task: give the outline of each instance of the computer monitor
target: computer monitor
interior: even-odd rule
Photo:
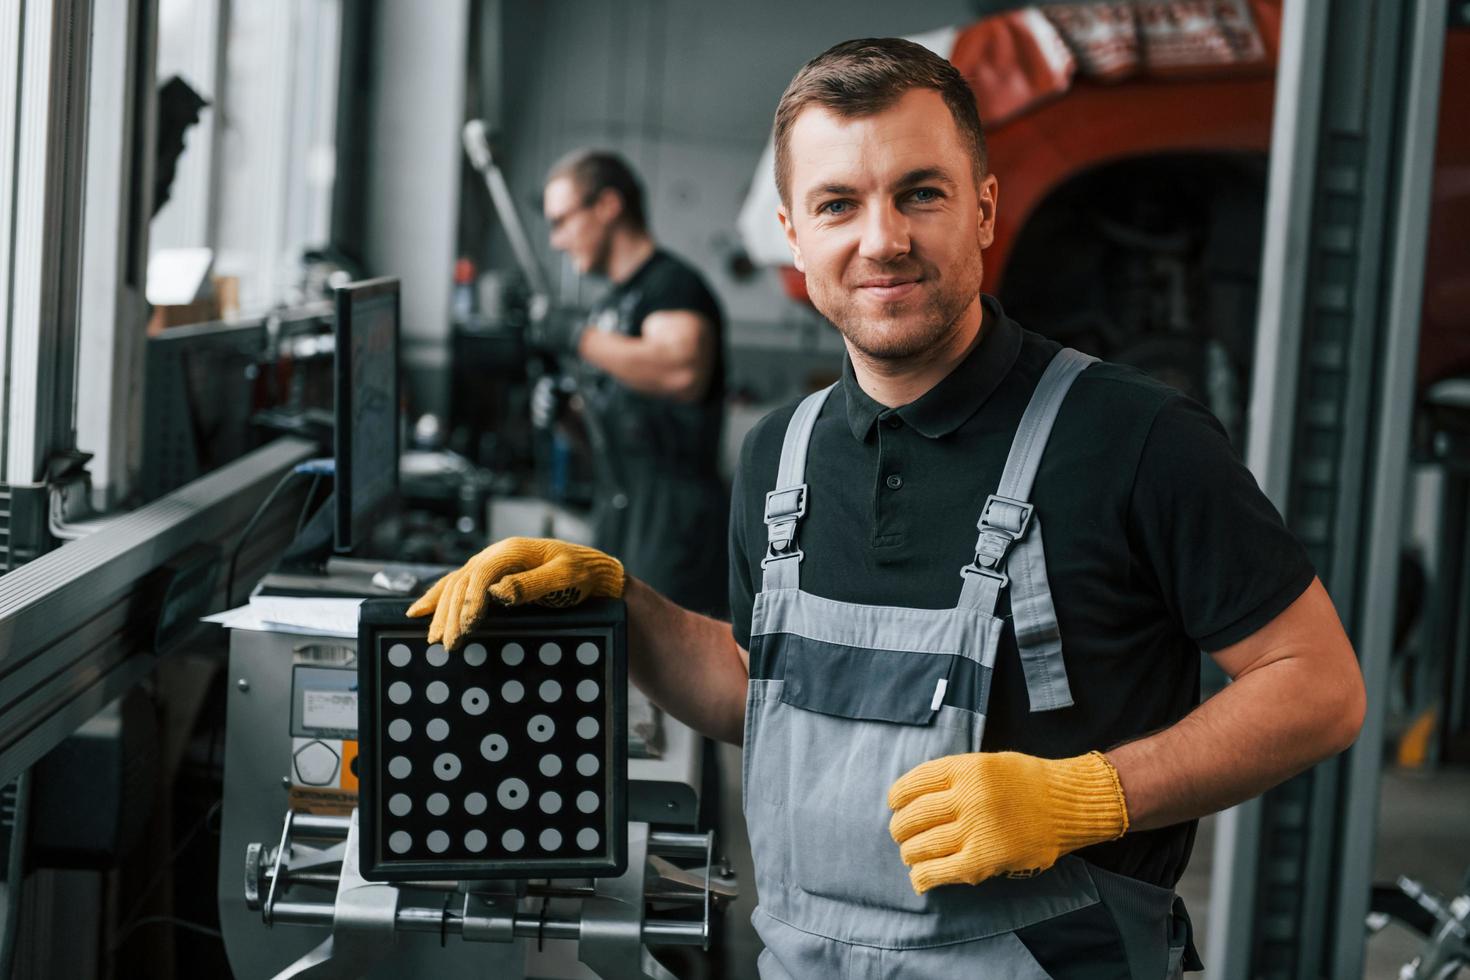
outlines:
[[[235,324],[211,323],[170,328],[147,339],[145,360],[142,461],[137,484],[144,500],[153,500],[204,475],[258,447],[265,440],[250,426],[250,418],[266,401],[260,364],[266,344],[266,330],[259,320]]]
[[[398,278],[381,278],[352,283],[335,289],[336,342],[334,455],[335,459],[334,512],[334,551],[347,554],[369,543],[375,521],[397,496],[399,464],[398,413],[399,400],[398,365],[400,286]]]

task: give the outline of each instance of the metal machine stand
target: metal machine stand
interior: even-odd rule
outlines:
[[[1444,483],[1441,497],[1440,552],[1435,573],[1435,586],[1429,612],[1430,648],[1436,655],[1429,663],[1442,669],[1441,677],[1426,678],[1427,687],[1442,683],[1442,705],[1438,746],[1439,760],[1451,763],[1470,761],[1470,518],[1470,400],[1470,379],[1456,378],[1433,385],[1426,397],[1434,425],[1432,441],[1433,458],[1443,466]]]
[[[276,976],[276,980],[360,977],[392,950],[399,932],[457,934],[466,942],[509,943],[516,939],[565,939],[578,941],[578,959],[603,980],[674,980],[673,976],[652,958],[645,944],[708,946],[712,900],[735,897],[730,882],[713,877],[711,834],[650,832],[646,823],[629,825],[628,869],[620,878],[532,882],[412,882],[402,887],[445,896],[440,906],[404,905],[399,885],[368,882],[358,873],[358,822],[356,810],[350,817],[319,817],[287,812],[278,845],[251,843],[245,851],[245,903],[267,924],[331,926],[333,934]],[[699,918],[649,919],[645,913],[650,902],[671,908],[699,909]],[[555,898],[580,902],[577,914],[536,912],[531,904]],[[670,863],[669,858],[703,860],[704,872],[686,872]],[[335,891],[334,901],[309,901],[301,892]]]
[[[314,727],[302,711],[309,690],[327,700],[350,688],[356,675],[356,641],[290,632],[235,629],[231,634],[219,882],[220,923],[232,971],[242,978],[338,976],[382,980],[433,975],[438,980],[553,978],[668,978],[644,946],[706,946],[719,903],[736,895],[728,873],[711,864],[713,837],[697,832],[700,745],[694,731],[663,718],[660,758],[628,760],[626,872],[619,877],[486,881],[434,880],[370,883],[360,876],[356,773],[360,767],[354,723],[351,731]],[[637,690],[631,690],[631,717],[647,718],[650,710]]]

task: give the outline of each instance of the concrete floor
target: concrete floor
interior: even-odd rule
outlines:
[[[1463,875],[1470,866],[1470,771],[1444,771],[1429,775],[1389,769],[1383,774],[1378,841],[1374,864],[1376,881],[1390,881],[1405,873],[1448,897],[1457,893]],[[725,964],[726,980],[755,979],[755,961],[761,947],[748,921],[755,899],[749,850],[740,807],[740,750],[721,745],[721,761],[725,784],[725,851],[740,877],[742,897],[729,908]],[[1189,868],[1178,887],[1190,910],[1202,956],[1208,948],[1209,879],[1214,833],[1214,819],[1203,820]],[[1364,977],[1370,980],[1397,977],[1399,967],[1413,957],[1420,941],[1409,931],[1392,925],[1368,940]],[[1208,972],[1189,975],[1207,979]]]

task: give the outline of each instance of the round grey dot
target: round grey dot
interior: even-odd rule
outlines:
[[[426,689],[426,696],[429,701],[434,704],[443,704],[449,698],[449,690],[448,685],[441,681],[434,681],[429,684]]]
[[[433,644],[427,648],[425,655],[427,662],[434,667],[442,667],[448,662],[448,652],[442,644]]]
[[[505,645],[501,651],[501,657],[503,662],[509,666],[518,666],[523,662],[525,654],[523,647],[520,644],[512,642]]]
[[[405,741],[412,735],[412,725],[408,720],[400,718],[391,722],[388,727],[388,734],[391,739],[400,742]]]
[[[596,793],[589,791],[584,791],[578,794],[576,801],[577,810],[585,814],[590,814],[596,811],[599,806],[599,799]]]
[[[480,687],[471,687],[464,692],[461,699],[461,706],[466,713],[476,716],[483,714],[489,707],[489,695]]]
[[[483,850],[487,846],[488,840],[484,832],[477,829],[469,831],[465,836],[464,843],[466,849],[472,852],[477,853]]]
[[[461,771],[461,762],[454,753],[444,753],[436,757],[433,766],[434,774],[443,781],[451,781],[457,778]]]
[[[501,839],[502,846],[508,851],[515,852],[521,850],[525,842],[524,834],[520,831],[515,829],[511,829],[504,832]]]
[[[502,699],[509,703],[519,703],[522,699],[524,695],[524,687],[519,681],[511,680],[502,685],[501,692]]]
[[[476,792],[472,792],[464,799],[464,809],[471,815],[480,815],[484,813],[487,807],[487,799],[482,793]]]
[[[601,729],[598,720],[590,716],[579,719],[576,726],[576,731],[579,736],[585,739],[595,738]]]
[[[409,685],[404,682],[400,681],[394,683],[389,686],[388,691],[389,700],[396,704],[401,705],[407,703],[411,696],[412,691]]]
[[[547,828],[541,832],[538,839],[542,849],[546,851],[553,851],[558,849],[562,843],[562,836],[560,832],[553,828]]]
[[[584,828],[578,832],[576,839],[577,844],[582,850],[591,851],[598,847],[600,840],[600,835],[594,828]]]
[[[538,651],[539,658],[543,664],[550,666],[558,664],[562,658],[562,652],[560,646],[553,642],[547,642],[542,644]]]
[[[388,808],[390,813],[395,816],[402,817],[407,815],[412,810],[412,801],[406,794],[398,793],[390,797],[388,803]]]
[[[595,681],[587,679],[578,683],[576,690],[576,694],[579,699],[585,702],[591,702],[595,700],[599,693],[599,686]]]
[[[560,794],[554,791],[547,791],[541,795],[538,801],[538,805],[542,812],[549,814],[554,814],[559,812],[562,807],[562,800]]]
[[[480,747],[481,753],[488,761],[497,762],[505,758],[508,750],[507,740],[501,735],[492,733],[482,739]]]
[[[408,646],[399,642],[390,647],[387,656],[389,662],[392,666],[400,668],[407,666],[411,659],[411,652]]]
[[[448,797],[442,793],[433,793],[426,799],[426,808],[430,814],[437,816],[441,816],[448,812],[450,803]]]
[[[540,760],[538,766],[539,770],[544,776],[551,777],[555,777],[561,772],[563,765],[560,758],[555,755],[549,754],[543,756]]]
[[[396,756],[389,761],[388,768],[389,774],[393,777],[399,779],[407,778],[412,773],[412,763],[407,757],[401,756]]]
[[[513,778],[502,781],[497,790],[497,799],[501,806],[509,810],[517,810],[525,806],[530,798],[529,788],[525,782],[519,779]]]
[[[590,642],[583,642],[576,648],[576,658],[579,663],[590,666],[598,661],[600,654],[598,647],[594,644]]]
[[[412,846],[412,838],[406,831],[397,831],[390,835],[388,842],[388,846],[394,853],[403,854],[407,852]]]
[[[485,647],[481,644],[477,643],[470,643],[464,649],[463,656],[466,664],[471,667],[477,667],[481,666],[486,662],[487,654]]]
[[[582,775],[588,777],[595,775],[598,771],[600,766],[597,756],[587,753],[578,757],[576,764],[577,771]]]
[[[553,703],[559,700],[562,693],[561,684],[554,680],[545,680],[539,687],[538,693],[542,701],[549,703]]]
[[[555,732],[555,724],[549,716],[543,714],[539,714],[532,717],[528,723],[527,730],[530,737],[534,741],[543,743],[552,738]]]
[[[435,853],[442,853],[448,849],[450,843],[450,839],[447,833],[441,830],[434,830],[427,836],[426,843],[429,849]]]
[[[450,729],[448,723],[444,719],[438,718],[430,720],[425,727],[425,733],[429,739],[436,741],[442,741],[448,737]]]

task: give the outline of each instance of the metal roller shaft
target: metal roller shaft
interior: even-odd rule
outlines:
[[[463,919],[459,913],[424,907],[405,907],[397,909],[396,928],[403,931],[460,934],[463,930]],[[557,916],[544,918],[517,914],[512,921],[514,937],[579,940],[581,931],[581,920]],[[652,944],[677,945],[702,945],[705,940],[703,923],[694,921],[644,921],[641,941]],[[272,922],[277,924],[332,926],[335,905],[327,903],[289,902],[279,901],[273,906]]]
[[[649,834],[648,852],[668,857],[685,856],[703,858],[710,844],[710,833],[692,833],[661,831],[654,831]]]

